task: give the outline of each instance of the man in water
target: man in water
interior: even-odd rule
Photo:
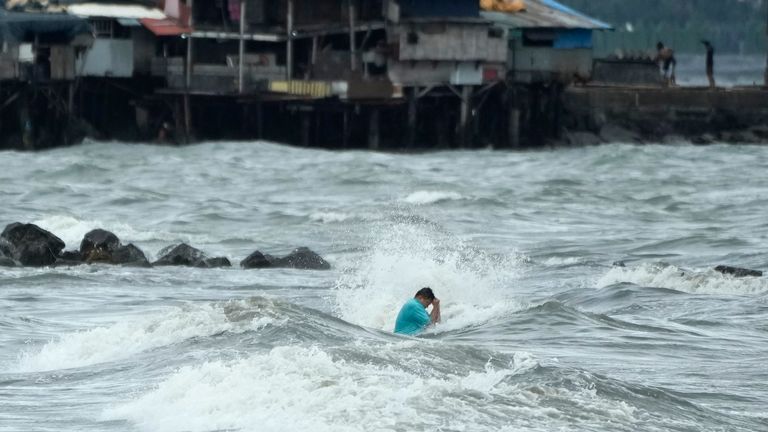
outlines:
[[[675,76],[676,60],[674,56],[674,52],[670,47],[665,47],[662,42],[657,42],[657,55],[655,59],[655,63],[661,63],[663,70],[666,85],[674,85],[676,80]],[[671,68],[671,76],[670,73],[670,66]]]
[[[716,85],[714,77],[714,48],[709,41],[705,40],[700,41],[705,45],[706,51],[706,73],[708,78],[709,84],[710,89],[714,89]]]
[[[427,287],[421,289],[415,294],[414,298],[409,300],[401,309],[397,317],[395,328],[395,333],[407,335],[415,335],[421,332],[428,326],[440,322],[440,300],[436,298],[431,288]],[[426,313],[426,308],[431,304],[433,308],[430,314]]]

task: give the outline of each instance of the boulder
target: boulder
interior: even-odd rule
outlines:
[[[264,254],[257,250],[241,261],[240,265],[242,268],[249,269],[268,268],[273,267],[272,260],[268,259]]]
[[[0,250],[0,267],[15,267],[17,264],[13,259],[6,255],[5,254],[1,248]]]
[[[10,257],[19,262],[25,266],[35,266],[40,267],[54,264],[58,256],[63,249],[65,245],[63,241],[51,233],[33,224],[14,223],[7,226],[0,236],[3,239],[7,242],[7,247],[11,253]]]
[[[76,266],[80,265],[85,264],[79,251],[64,251],[59,256],[53,266]]]
[[[167,247],[160,251],[160,258],[152,265],[159,266],[179,266],[202,267],[208,267],[205,261],[208,257],[201,251],[184,243]]]
[[[83,258],[79,251],[65,251],[60,254],[59,258],[64,260],[71,261],[83,261]]]
[[[731,275],[735,277],[761,277],[764,272],[753,270],[723,265],[719,265],[714,270],[723,274]]]
[[[328,270],[331,268],[330,264],[319,255],[308,248],[304,247],[300,247],[291,252],[290,254],[284,257],[275,259],[272,263],[274,267],[282,267],[299,269],[318,270]]]
[[[111,262],[113,252],[120,247],[120,240],[116,235],[108,231],[101,229],[95,229],[86,234],[80,244],[80,253],[84,261],[89,263],[94,262]]]
[[[132,244],[127,244],[129,245],[120,246],[112,252],[110,263],[113,264],[117,264],[126,266],[141,267],[150,267],[151,265],[143,252],[139,248]]]
[[[208,258],[204,260],[205,267],[211,268],[215,268],[232,267],[231,263],[228,258],[224,257],[217,257],[213,258]]]

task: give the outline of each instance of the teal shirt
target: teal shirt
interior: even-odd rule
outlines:
[[[430,317],[426,310],[420,302],[414,298],[406,302],[398,314],[394,332],[399,334],[412,335],[420,333],[430,322]]]

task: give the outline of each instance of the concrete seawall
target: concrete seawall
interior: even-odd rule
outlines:
[[[592,139],[598,142],[605,141],[625,140],[639,142],[665,142],[670,140],[683,139],[699,143],[707,143],[715,141],[737,143],[768,143],[768,89],[761,87],[746,87],[711,90],[707,88],[681,87],[670,88],[618,87],[569,87],[563,94],[564,126],[572,138],[571,144]]]

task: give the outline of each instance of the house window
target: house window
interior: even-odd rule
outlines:
[[[499,39],[503,37],[504,33],[503,29],[497,28],[489,28],[488,31],[488,38]]]

